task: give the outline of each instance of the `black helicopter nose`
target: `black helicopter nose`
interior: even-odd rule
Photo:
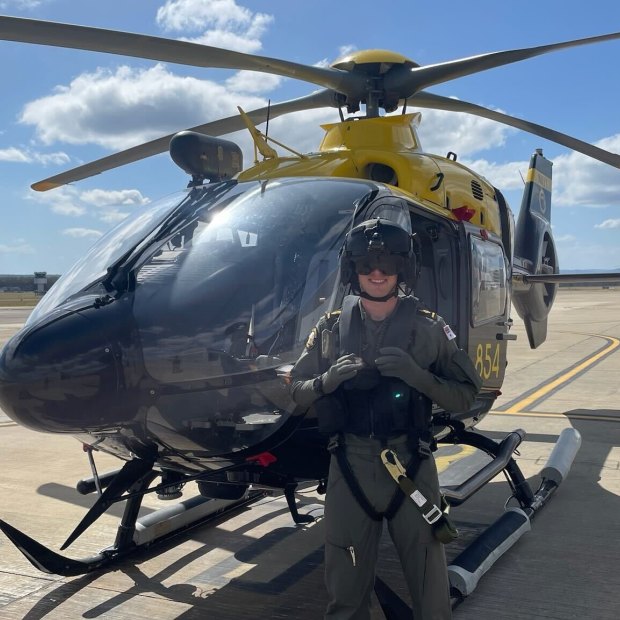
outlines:
[[[112,305],[98,308],[92,306],[78,310],[58,308],[49,316],[43,316],[37,324],[27,326],[6,344],[0,357],[0,406],[7,415],[20,424],[37,431],[75,433],[114,426],[122,412],[122,405],[119,401],[119,365],[120,354],[118,334],[119,310]]]

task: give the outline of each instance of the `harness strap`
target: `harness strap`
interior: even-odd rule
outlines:
[[[341,445],[337,444],[331,451],[336,457],[339,467],[352,494],[360,506],[373,521],[383,521],[383,514],[376,511],[367,498],[352,470]]]
[[[389,505],[384,514],[384,516],[387,520],[391,520],[396,514],[405,499],[405,494],[400,492],[400,487],[398,487]],[[414,454],[413,455],[408,463],[406,468],[408,476],[413,480],[416,476],[422,460],[418,455]]]
[[[346,295],[343,300],[341,313],[338,326],[340,346],[340,356],[352,353],[359,355],[361,354],[362,322],[358,303],[360,299],[356,296]]]
[[[339,467],[348,486],[353,496],[369,518],[375,521],[390,520],[394,517],[405,499],[405,495],[401,492],[399,487],[397,487],[387,508],[383,513],[377,511],[371,504],[360,485],[354,473],[346,456],[345,451],[340,438],[331,441],[328,450],[336,457]],[[421,459],[414,453],[407,465],[407,472],[410,478],[414,478],[417,474]]]

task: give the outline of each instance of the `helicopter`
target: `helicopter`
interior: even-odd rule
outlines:
[[[451,585],[464,595],[471,594],[483,572],[523,533],[566,476],[581,440],[574,428],[563,432],[543,472],[541,487],[533,491],[512,456],[525,435],[518,429],[498,443],[474,429],[497,400],[505,375],[513,305],[525,325],[530,346],[537,349],[546,339],[548,317],[560,282],[620,278],[620,274],[561,275],[551,223],[552,164],[539,149],[532,156],[517,222],[500,189],[462,164],[451,151],[444,157],[424,152],[417,131],[422,116],[409,108],[426,108],[468,113],[516,127],[620,169],[620,156],[541,125],[425,90],[433,85],[571,47],[620,39],[617,33],[421,66],[401,54],[384,50],[356,51],[325,68],[138,34],[6,16],[0,18],[0,39],[115,54],[205,67],[244,69],[300,79],[322,88],[309,95],[197,126],[120,152],[35,183],[32,189],[47,191],[167,150],[175,163],[190,176],[189,186],[134,213],[105,235],[43,297],[20,332],[5,344],[0,356],[0,407],[16,422],[35,431],[74,435],[85,447],[91,463],[97,451],[118,457],[122,465],[115,471],[78,481],[78,492],[99,497],[62,546],[63,551],[115,503],[126,502],[115,545],[94,556],[77,560],[58,554],[2,520],[0,528],[37,569],[72,576],[102,569],[160,538],[162,528],[147,537],[137,514],[147,492],[168,500],[179,500],[187,483],[197,481],[200,497],[182,506],[188,514],[184,527],[272,492],[283,492],[296,524],[313,518],[298,511],[294,491],[300,483],[317,482],[319,492],[324,491],[328,468],[327,438],[318,432],[317,420],[290,399],[290,370],[318,318],[339,307],[347,291],[338,278],[339,252],[347,232],[359,222],[378,217],[396,222],[416,236],[420,270],[414,294],[454,328],[459,346],[470,354],[484,385],[470,411],[450,412],[434,407],[434,436],[440,444],[470,445],[488,455],[491,460],[461,483],[441,489],[450,506],[462,504],[504,470],[518,508],[511,508],[490,527],[496,546],[480,554],[485,541],[476,541],[451,564]],[[325,135],[316,153],[299,153],[257,129],[257,125],[292,112],[333,107],[339,119],[323,127]],[[255,148],[255,164],[244,168],[241,148],[222,136],[246,128]],[[272,143],[288,151],[281,156]]]

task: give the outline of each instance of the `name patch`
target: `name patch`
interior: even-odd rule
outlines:
[[[455,334],[452,330],[449,325],[446,324],[443,328],[443,330],[448,340],[451,340],[456,338]]]

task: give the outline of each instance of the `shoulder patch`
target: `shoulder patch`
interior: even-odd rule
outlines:
[[[443,330],[448,340],[452,340],[456,338],[456,335],[448,324],[444,324]]]
[[[429,310],[419,308],[417,311],[419,315],[425,316],[425,317],[435,321],[439,318],[438,317],[436,313]]]
[[[310,333],[308,337],[305,346],[306,350],[310,350],[316,346],[317,342],[318,332],[318,330],[315,326]]]

